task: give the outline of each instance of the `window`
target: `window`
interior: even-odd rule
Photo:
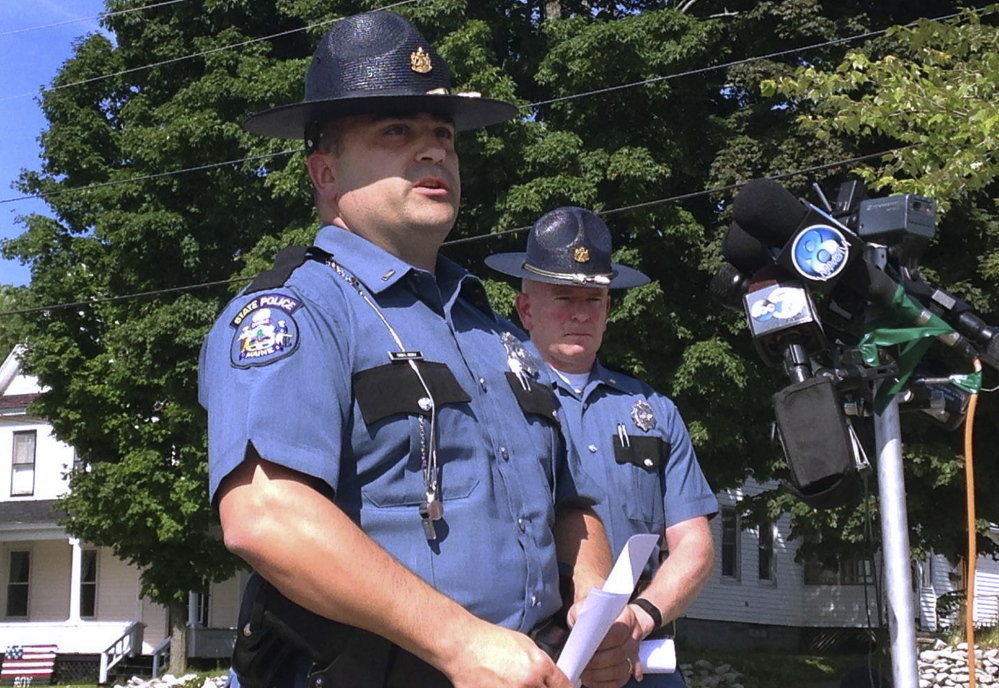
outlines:
[[[765,522],[760,525],[759,529],[758,550],[759,554],[758,561],[758,576],[760,581],[771,582],[776,582],[776,562],[774,554],[774,524],[770,522]]]
[[[206,592],[204,593],[198,593],[196,599],[196,610],[197,616],[196,621],[199,626],[203,628],[209,628],[210,604],[210,594]]]
[[[813,557],[805,563],[804,578],[805,585],[866,585],[875,583],[875,574],[873,562],[868,558],[856,556],[846,556],[828,555]]]
[[[739,538],[740,532],[738,515],[735,508],[723,506],[721,510],[721,574],[722,578],[739,580],[740,576],[739,565]]]
[[[85,550],[82,552],[80,590],[80,618],[96,618],[97,577],[98,550]]]
[[[13,433],[13,452],[11,484],[11,496],[28,496],[33,495],[34,485],[36,437],[36,431],[19,431]]]
[[[11,618],[28,618],[28,608],[30,565],[30,551],[11,551],[10,556],[10,562],[7,591],[6,617]]]

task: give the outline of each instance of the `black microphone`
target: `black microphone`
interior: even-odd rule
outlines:
[[[774,265],[774,255],[764,244],[734,223],[725,232],[722,244],[722,254],[726,260],[712,278],[709,284],[709,289],[725,306],[739,311],[743,311],[743,297],[749,287],[752,275],[765,267]]]
[[[756,272],[751,278],[743,300],[746,318],[758,352],[765,363],[772,366],[783,365],[792,382],[799,382],[811,376],[811,368],[809,354],[826,349],[825,337],[809,293],[800,282],[778,265],[771,265]]]
[[[776,262],[797,275],[811,288],[827,294],[850,273],[847,269],[862,258],[866,243],[845,226],[818,208],[798,199],[772,179],[757,179],[746,184],[733,201],[733,214],[736,222],[749,234],[776,251]]]
[[[849,229],[817,208],[795,197],[774,180],[758,179],[746,184],[734,200],[733,211],[736,221],[746,232],[778,251],[776,262],[801,278],[806,285],[823,293],[832,293],[832,301],[844,290],[883,310],[894,308],[894,298],[900,283],[867,260],[863,254],[867,244]],[[966,358],[977,357],[978,351],[963,337],[956,332],[937,336],[939,340]],[[924,310],[912,320],[918,326],[930,320],[931,312]]]

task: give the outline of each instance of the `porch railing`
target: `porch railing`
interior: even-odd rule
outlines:
[[[145,624],[138,622],[133,622],[122,635],[100,654],[100,663],[99,684],[107,684],[109,670],[128,657],[141,653],[143,635]]]

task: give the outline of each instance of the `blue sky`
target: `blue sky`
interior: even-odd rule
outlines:
[[[0,152],[0,201],[7,201],[22,195],[10,187],[22,169],[39,169],[41,164],[37,139],[47,125],[36,98],[41,87],[49,85],[63,62],[71,56],[73,41],[79,37],[100,30],[97,17],[104,9],[103,0],[0,0],[0,121],[4,130]],[[16,222],[17,216],[38,213],[48,214],[48,207],[39,199],[0,203],[0,239],[19,235],[24,228]],[[0,260],[0,283],[23,285],[31,279],[29,269],[16,262]]]

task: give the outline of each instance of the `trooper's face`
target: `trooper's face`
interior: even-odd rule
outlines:
[[[525,279],[522,292],[517,295],[516,306],[522,322],[545,361],[558,370],[569,373],[584,373],[590,371],[595,361],[606,327],[611,302],[608,289],[601,287],[586,287],[550,284]]]
[[[384,116],[362,115],[338,119],[337,145],[310,155],[310,169],[320,197],[331,203],[340,224],[401,258],[417,265],[430,254],[434,255],[456,220],[460,199],[459,162],[454,148],[455,126],[446,116],[422,114]]]

